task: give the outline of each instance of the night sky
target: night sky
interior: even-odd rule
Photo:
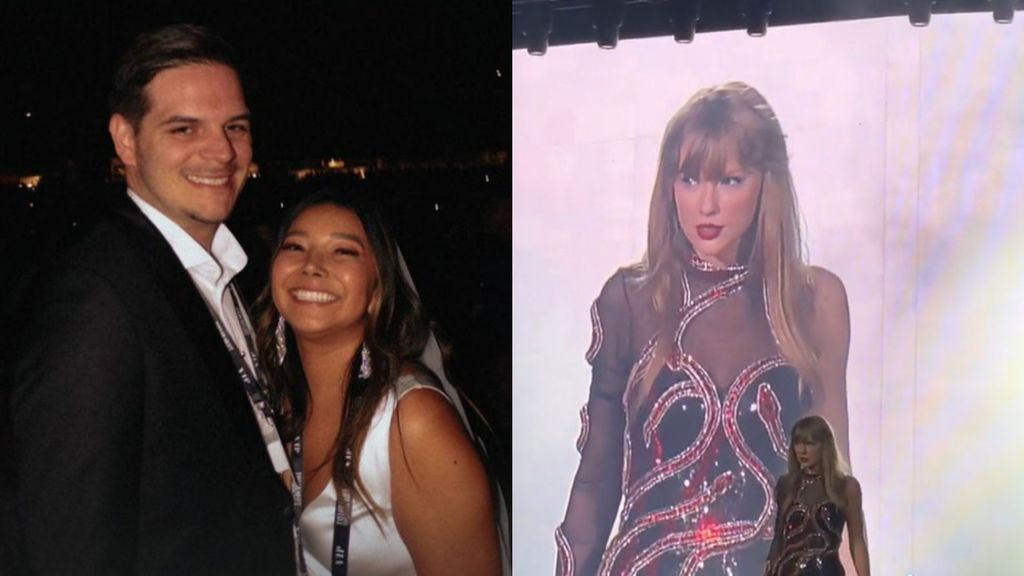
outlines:
[[[0,17],[0,170],[17,173],[43,172],[67,166],[104,166],[114,154],[105,129],[109,113],[105,99],[119,54],[138,32],[165,24],[191,22],[209,26],[234,45],[247,75],[248,101],[254,115],[256,161],[266,164],[286,164],[333,156],[426,159],[470,155],[483,151],[507,150],[510,131],[508,5],[480,0],[446,0],[442,2],[335,1],[331,2],[267,2],[264,8],[253,2],[72,2],[3,0]]]

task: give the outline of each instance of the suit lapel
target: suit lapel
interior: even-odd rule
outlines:
[[[159,232],[134,204],[122,208],[112,220],[128,236],[139,253],[143,255],[141,259],[182,325],[198,355],[206,366],[210,375],[210,384],[217,392],[230,421],[240,437],[247,456],[251,461],[271,466],[261,434],[234,363],[224,344],[209,310],[193,281],[170,246]]]

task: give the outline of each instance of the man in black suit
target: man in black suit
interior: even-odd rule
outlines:
[[[128,192],[122,207],[43,273],[20,308],[24,317],[7,396],[15,459],[14,506],[4,505],[16,518],[4,518],[4,527],[17,526],[8,546],[17,551],[19,571],[31,574],[166,574],[170,575],[295,574],[290,496],[279,474],[288,469],[278,436],[263,406],[248,317],[231,280],[246,264],[247,256],[224,225],[248,176],[252,155],[249,113],[236,68],[224,41],[198,26],[174,26],[143,35],[126,55],[115,78],[109,127],[116,151],[125,164]]]

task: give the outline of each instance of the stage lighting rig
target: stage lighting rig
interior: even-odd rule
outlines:
[[[909,12],[909,20],[912,26],[919,27],[923,27],[929,25],[934,0],[907,0]]]
[[[552,28],[553,18],[553,7],[550,1],[541,1],[525,5],[523,14],[525,23],[523,31],[527,41],[527,50],[530,55],[542,56],[546,53]]]
[[[765,35],[767,31],[769,17],[772,11],[771,0],[747,0],[743,14],[746,21],[748,35],[755,37],[761,37]]]
[[[594,27],[596,31],[598,46],[605,49],[614,49],[617,45],[620,29],[622,25],[625,8],[625,0],[595,0],[593,5],[594,15]]]
[[[700,17],[701,0],[669,0],[670,20],[672,27],[675,41],[679,43],[689,43],[693,41],[695,34],[696,24]]]
[[[993,18],[996,23],[1005,24],[1012,23],[1014,16],[1014,0],[991,0],[993,5]]]

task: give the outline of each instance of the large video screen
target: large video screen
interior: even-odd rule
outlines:
[[[911,28],[906,17],[775,28],[759,39],[739,31],[701,34],[685,46],[666,38],[621,41],[614,51],[587,45],[552,47],[543,58],[513,52],[514,500],[514,572],[522,576],[553,573],[557,558],[555,530],[562,523],[579,461],[580,411],[590,395],[591,367],[586,356],[594,344],[591,306],[615,271],[643,260],[662,136],[669,119],[699,88],[739,80],[756,88],[772,107],[784,132],[808,263],[831,271],[845,286],[850,318],[849,356],[845,377],[850,461],[861,488],[873,574],[956,576],[1016,573],[1024,563],[1024,497],[1020,489],[1024,466],[1024,228],[1024,27],[994,25],[991,14],[936,15],[927,28]]]

